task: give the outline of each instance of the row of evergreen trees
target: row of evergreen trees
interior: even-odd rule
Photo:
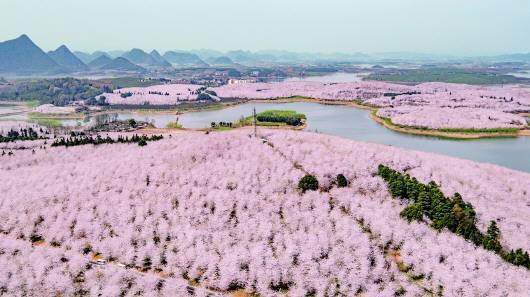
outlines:
[[[417,181],[416,178],[405,175],[389,167],[383,165],[379,165],[378,170],[378,175],[382,177],[388,185],[389,191],[393,197],[407,200],[411,202],[399,215],[409,221],[424,221],[425,217],[429,219],[433,228],[439,230],[446,228],[452,232],[463,237],[478,246],[481,246],[498,254],[506,261],[518,266],[523,266],[530,269],[530,258],[528,252],[519,249],[509,251],[502,247],[499,240],[501,235],[495,221],[491,221],[485,235],[476,227],[476,213],[471,203],[465,202],[459,193],[455,193],[452,197],[445,197],[436,183],[432,181],[428,184],[424,184]]]
[[[303,192],[310,191],[315,191],[319,189],[319,183],[317,179],[314,175],[308,174],[306,174],[299,180],[298,185],[298,189],[302,191]],[[338,174],[333,182],[338,188],[347,187],[349,184],[349,182],[343,174]]]
[[[10,142],[15,141],[30,140],[45,139],[44,137],[40,137],[38,133],[34,129],[30,127],[31,128],[22,128],[18,130],[11,129],[6,135],[0,135],[0,143],[5,142]],[[44,134],[44,132],[41,128],[40,132]]]
[[[95,136],[97,137],[83,135],[79,136],[73,136],[66,138],[61,138],[54,141],[51,146],[55,147],[60,146],[67,146],[65,147],[91,144],[96,145],[102,144],[125,143],[136,143],[140,146],[145,146],[148,141],[157,141],[163,139],[163,135],[154,135],[150,136],[143,135],[139,136],[135,134],[130,138],[127,136],[124,137],[120,135],[116,140],[108,136],[104,138],[99,135]]]

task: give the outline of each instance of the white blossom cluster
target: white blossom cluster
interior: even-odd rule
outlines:
[[[124,296],[187,296],[190,284],[196,288],[195,295],[206,296],[209,291],[224,295],[236,289],[265,296],[304,296],[309,293],[318,296],[395,296],[396,292],[403,292],[404,296],[422,296],[428,291],[443,292],[444,296],[523,296],[530,290],[530,271],[505,262],[497,255],[479,248],[449,232],[438,233],[425,224],[409,223],[398,216],[404,205],[390,197],[384,182],[374,174],[380,162],[407,172],[424,182],[435,181],[447,195],[458,192],[476,207],[479,228],[485,228],[489,220],[496,220],[502,233],[501,243],[510,248],[530,249],[529,206],[530,175],[500,167],[304,132],[269,130],[260,131],[264,139],[250,137],[248,129],[207,134],[191,132],[178,133],[143,147],[126,144],[112,144],[49,148],[35,152],[21,151],[10,157],[0,157],[0,287],[9,297],[42,292],[65,296],[82,291],[87,295]],[[316,175],[322,190],[302,193],[297,188],[298,180],[307,173]],[[347,188],[337,188],[332,181],[341,172],[351,182]],[[102,265],[90,264],[96,257],[107,262]]]

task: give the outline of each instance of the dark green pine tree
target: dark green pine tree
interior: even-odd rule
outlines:
[[[491,221],[486,234],[483,239],[483,244],[482,244],[486,249],[494,251],[500,251],[501,247],[501,245],[499,241],[500,237],[500,231],[495,221]]]

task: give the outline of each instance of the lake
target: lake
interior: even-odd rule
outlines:
[[[135,119],[152,123],[157,127],[164,128],[168,123],[177,121],[186,128],[203,128],[210,127],[211,122],[235,122],[243,116],[251,116],[254,106],[258,112],[269,109],[290,109],[304,114],[308,117],[306,130],[338,136],[355,140],[376,143],[452,156],[482,162],[495,164],[522,171],[530,172],[530,137],[465,140],[456,140],[440,139],[432,137],[403,134],[388,129],[376,123],[369,118],[369,111],[346,106],[334,105],[327,105],[305,102],[279,103],[254,103],[250,102],[219,110],[213,110],[198,112],[192,112],[179,115],[163,114],[147,114],[127,112],[123,112],[107,115],[102,115],[81,120],[64,120],[62,125],[71,126],[93,124],[98,121]],[[24,115],[2,116],[11,112],[12,107],[4,107],[0,113],[0,120],[24,120]]]
[[[519,71],[521,72],[516,72],[508,73],[506,74],[511,75],[517,77],[526,78],[530,78],[530,71]]]
[[[121,120],[132,118],[153,123],[157,127],[164,127],[169,123],[178,120],[185,128],[202,128],[209,127],[212,122],[235,122],[243,116],[251,115],[254,106],[258,112],[269,109],[290,109],[305,114],[307,118],[307,130],[368,142],[376,143],[446,155],[487,163],[491,163],[523,171],[530,172],[530,137],[503,138],[466,140],[450,140],[424,136],[410,135],[392,131],[376,123],[369,118],[369,111],[346,106],[301,102],[285,103],[274,103],[246,103],[220,110],[187,113],[180,115],[175,115],[120,113],[113,116]]]

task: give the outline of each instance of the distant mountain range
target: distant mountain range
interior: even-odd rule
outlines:
[[[168,51],[163,56],[164,59],[177,66],[181,66],[208,67],[209,65],[201,59],[198,55],[191,53],[184,52]]]
[[[165,67],[171,67],[171,64],[162,57],[157,50],[152,50],[149,55],[153,57],[154,59],[160,66]]]
[[[113,71],[133,72],[137,72],[141,73],[146,72],[146,69],[142,67],[130,62],[130,61],[123,57],[119,57],[114,59],[109,63],[98,69],[102,70]]]
[[[97,51],[91,54],[77,51],[73,53],[69,50],[67,46],[63,45],[54,50],[47,53],[41,49],[26,35],[21,35],[20,37],[0,43],[0,73],[16,75],[50,75],[76,73],[95,71],[133,72],[140,73],[147,72],[143,66],[154,67],[171,67],[171,64],[163,59],[158,52],[154,51],[150,55],[139,49],[134,49],[128,52],[118,51],[109,52]],[[118,53],[121,57],[115,57]]]
[[[123,54],[121,57],[128,59],[131,62],[142,66],[151,67],[171,67],[170,63],[162,58],[157,51],[153,51],[152,54],[149,54],[144,51],[140,49],[135,48]]]
[[[236,64],[228,57],[226,56],[220,56],[218,57],[213,57],[207,58],[205,59],[207,63],[208,63],[211,65],[228,66],[232,66]]]
[[[13,40],[6,41],[0,43],[0,72],[5,73],[22,74],[26,75],[36,73],[42,73],[53,74],[62,72],[65,70],[36,45],[31,40],[27,35],[23,35]]]
[[[54,51],[48,52],[48,56],[52,58],[56,63],[64,69],[70,72],[79,72],[88,71],[89,67],[84,63],[76,56],[64,45],[62,45]]]
[[[386,63],[405,62],[422,63],[455,62],[518,63],[530,63],[530,53],[521,53],[492,56],[472,57],[463,57],[434,55],[406,52],[396,52],[378,53],[369,55],[361,53],[301,53],[277,50],[248,51],[238,50],[223,52],[205,49],[186,51],[168,51],[162,55],[154,49],[149,53],[137,48],[126,51],[119,50],[106,52],[100,51],[89,53],[78,51],[72,52],[64,45],[47,53],[42,50],[26,35],[22,35],[16,39],[0,42],[0,73],[18,75],[50,75],[87,72],[110,71],[144,72],[152,69],[178,67],[197,67],[201,68],[222,66],[238,68],[248,66],[295,64],[359,63]]]
[[[97,51],[91,54],[79,51],[75,51],[73,52],[83,63],[88,64],[93,61],[102,56],[106,56],[110,58],[111,57],[110,55],[106,53],[101,51]]]
[[[105,54],[104,54],[102,55],[101,55],[95,59],[89,62],[88,65],[90,69],[100,69],[106,65],[112,62],[112,58]]]

